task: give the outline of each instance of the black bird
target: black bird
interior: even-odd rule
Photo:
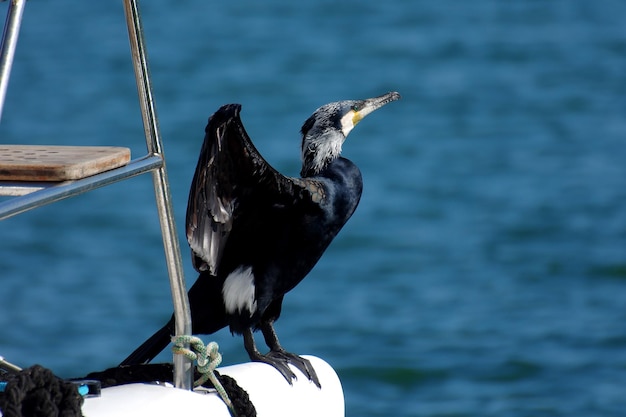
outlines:
[[[293,365],[319,386],[319,381],[309,361],[282,349],[272,324],[280,315],[284,295],[298,284],[312,269],[328,246],[356,209],[362,193],[362,176],[356,165],[340,156],[342,145],[352,128],[364,117],[386,104],[401,98],[398,93],[392,92],[376,98],[335,102],[320,107],[302,125],[302,161],[301,178],[285,177],[268,164],[253,145],[239,118],[241,106],[236,104],[222,106],[209,120],[203,145],[191,187],[186,216],[187,238],[192,251],[193,266],[201,274],[189,292],[193,334],[209,334],[229,325],[232,333],[243,334],[245,347],[251,360],[272,364],[289,382],[296,377],[287,364]],[[120,364],[127,365],[149,362],[169,344],[174,330],[173,318]],[[270,352],[264,355],[258,351],[253,336],[253,330],[261,330]]]

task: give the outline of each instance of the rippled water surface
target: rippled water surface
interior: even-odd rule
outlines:
[[[195,0],[175,3],[155,0],[142,4],[146,38],[179,231],[183,230],[187,193],[208,116],[224,102],[243,103],[242,118],[259,149],[273,165],[290,176],[299,173],[299,126],[320,104],[341,99],[370,97],[395,89],[404,97],[362,121],[344,144],[344,155],[356,162],[364,173],[365,189],[359,209],[309,277],[287,297],[277,329],[287,349],[320,356],[335,366],[344,386],[347,416],[620,416],[626,408],[626,34],[624,1],[388,1],[210,2]],[[0,355],[24,366],[38,362],[67,377],[115,365],[170,315],[171,303],[150,177],[144,176],[9,219],[0,224]],[[28,3],[0,131],[0,143],[128,145],[136,157],[145,149],[121,3],[58,0]],[[227,364],[247,360],[239,339],[223,331],[209,338],[219,341]],[[195,280],[182,234],[187,282]]]

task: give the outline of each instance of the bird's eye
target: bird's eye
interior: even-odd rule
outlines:
[[[354,105],[351,107],[352,111],[356,112],[358,111],[358,107],[355,105]]]

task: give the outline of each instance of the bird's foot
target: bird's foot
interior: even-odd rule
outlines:
[[[298,379],[289,366],[290,363],[299,370],[320,389],[321,387],[318,377],[310,361],[295,354],[285,351],[280,344],[273,327],[273,321],[264,321],[260,323],[260,327],[270,351],[264,355],[258,351],[255,344],[252,330],[248,328],[243,333],[244,341],[244,345],[252,361],[267,363],[279,371],[285,378],[290,385],[292,385],[292,380]]]
[[[309,360],[303,358],[298,355],[282,350],[271,350],[265,355],[259,353],[253,357],[251,355],[251,361],[266,363],[272,366],[280,372],[290,385],[292,385],[292,380],[297,380],[297,377],[288,365],[291,364],[299,370],[320,389],[321,385],[314,369]]]

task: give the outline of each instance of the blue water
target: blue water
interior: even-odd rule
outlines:
[[[343,153],[362,168],[366,187],[359,209],[309,277],[287,297],[277,329],[286,348],[329,360],[342,378],[348,416],[618,416],[626,414],[626,7],[622,0],[436,1],[252,1],[220,2],[151,0],[142,6],[155,95],[189,284],[195,279],[183,233],[187,193],[208,116],[224,102],[242,102],[244,123],[261,151],[274,166],[291,176],[299,172],[299,126],[320,104],[341,99],[370,97],[395,89],[404,97],[365,119],[348,138]],[[0,355],[23,366],[40,363],[66,377],[114,366],[170,316],[171,304],[150,177],[144,176],[3,221],[0,234]],[[121,2],[56,1],[28,3],[0,133],[1,143],[39,143],[130,146],[136,157],[145,151]],[[226,364],[247,360],[240,341],[224,331],[206,339],[219,341]]]

